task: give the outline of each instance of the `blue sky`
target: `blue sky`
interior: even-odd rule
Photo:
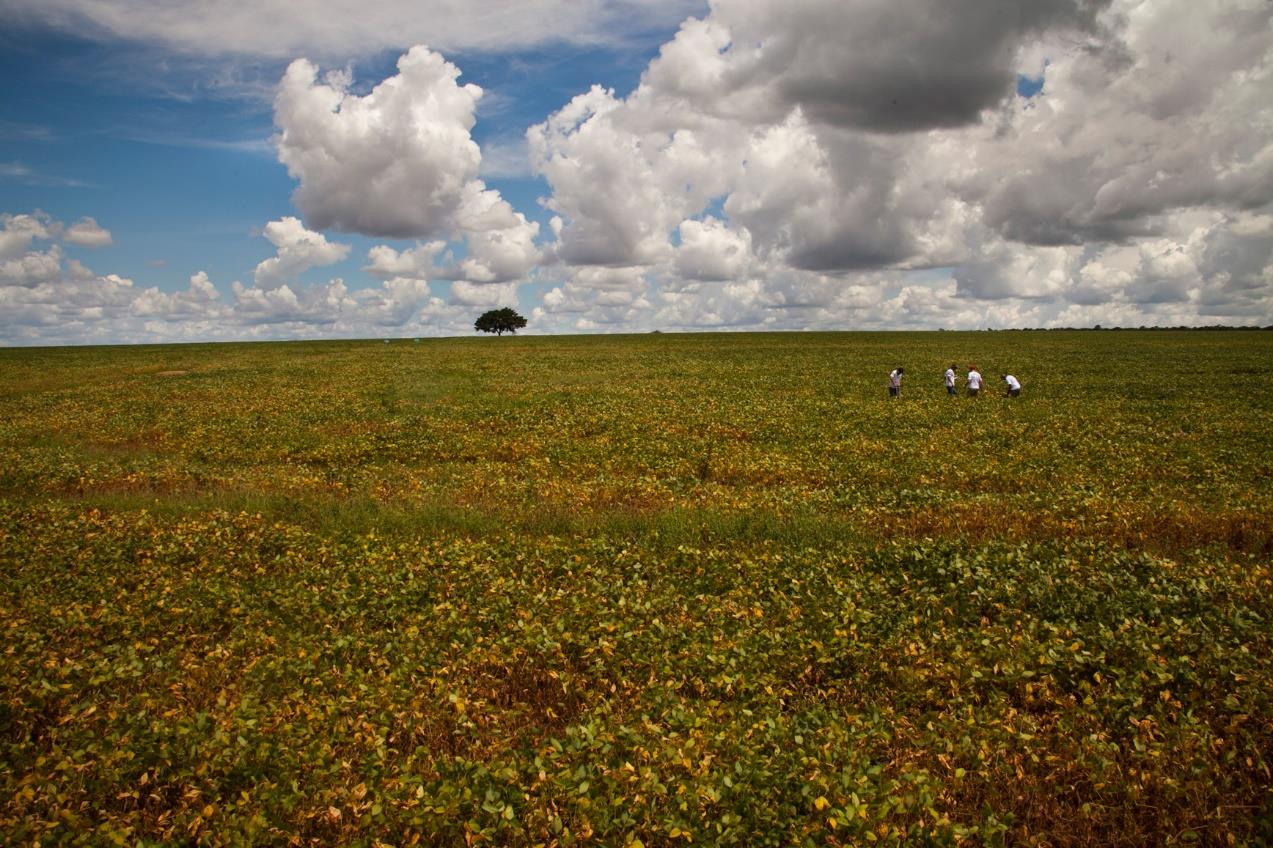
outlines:
[[[6,35],[0,45],[0,163],[20,167],[28,173],[3,176],[4,212],[42,210],[66,222],[89,214],[113,233],[113,246],[75,254],[144,285],[169,290],[183,289],[190,274],[203,270],[216,280],[249,279],[256,265],[274,251],[258,234],[267,221],[298,213],[289,200],[295,185],[269,143],[275,131],[271,102],[257,86],[274,84],[288,62],[256,59],[248,67],[249,87],[219,91],[213,88],[214,65],[173,56],[159,85],[129,43],[89,41],[39,29]],[[521,144],[526,130],[594,83],[628,94],[660,44],[673,34],[675,26],[621,46],[553,45],[500,53],[460,53],[447,57],[463,70],[462,82],[477,83],[485,92],[472,138],[485,149]],[[486,177],[515,208],[546,227],[549,216],[537,201],[549,192],[548,183],[531,172],[520,147],[519,173]],[[313,278],[334,274],[360,281],[368,247],[387,240],[342,233],[341,240],[355,246],[348,259],[307,275]],[[392,74],[399,49],[347,60],[355,72],[355,88],[366,88]],[[386,241],[401,248],[410,242]]]
[[[1264,0],[1049,0],[1005,14],[994,0],[953,5],[935,0],[384,0],[371,4],[334,0],[0,0],[0,345],[466,333],[482,309],[512,303],[531,318],[527,333],[672,330],[949,328],[1273,323],[1273,142],[1258,129],[1273,121],[1273,7]]]

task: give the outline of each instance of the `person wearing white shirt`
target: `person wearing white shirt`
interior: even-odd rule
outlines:
[[[889,396],[895,398],[900,396],[901,383],[904,372],[903,368],[899,366],[889,373]]]
[[[975,366],[969,366],[967,378],[967,391],[969,397],[977,397],[982,383],[982,376]]]
[[[952,396],[956,395],[956,365],[952,363],[950,367],[946,371],[944,375],[944,381],[948,396]]]
[[[1011,397],[1019,397],[1021,392],[1021,384],[1015,376],[1010,374],[1006,374],[1001,377],[1007,385],[1007,395]]]

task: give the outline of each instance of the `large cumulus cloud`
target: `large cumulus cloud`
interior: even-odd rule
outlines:
[[[568,267],[631,268],[660,282],[642,322],[672,326],[813,326],[838,313],[841,326],[874,326],[879,317],[934,326],[1082,323],[1186,323],[1270,321],[1271,248],[1264,223],[1273,209],[1273,135],[1261,130],[1273,124],[1273,6],[1260,0],[974,3],[718,0],[704,19],[688,19],[625,99],[596,87],[529,131],[533,162],[554,190],[546,202],[559,216],[552,253]],[[582,296],[588,278],[574,271],[543,307],[574,326],[603,325],[614,311]],[[1017,95],[1021,78],[1033,79],[1038,95]],[[845,301],[832,296],[837,287],[856,293]],[[913,309],[924,299],[944,311]]]
[[[292,62],[281,81],[275,104],[279,158],[300,184],[292,198],[310,226],[319,230],[333,229],[396,238],[423,236],[453,229],[466,185],[477,177],[481,157],[477,144],[470,138],[476,104],[483,93],[478,86],[456,84],[460,71],[433,51],[417,46],[398,61],[398,74],[383,81],[364,97],[349,93],[350,75],[333,72],[320,81],[318,67],[305,59]]]
[[[1273,111],[1273,6],[1267,3],[1219,3],[1147,2],[1121,5],[1111,19],[1118,37],[1098,50],[1066,50],[1063,44],[1043,44],[1055,57],[1045,70],[1044,96],[1012,111],[1003,127],[975,137],[974,159],[960,190],[984,203],[986,223],[1007,237],[1035,244],[1075,244],[1161,234],[1172,212],[1193,208],[1254,209],[1273,203],[1273,136],[1266,131]]]
[[[539,228],[478,178],[482,152],[470,135],[482,89],[472,84],[458,84],[459,69],[429,49],[418,45],[398,59],[397,72],[361,96],[351,93],[349,72],[328,73],[320,80],[318,67],[306,60],[292,62],[282,80],[274,105],[279,157],[299,184],[293,198],[308,226],[399,239],[466,240],[466,257],[453,269],[435,269],[437,275],[477,283],[506,283],[525,276],[540,257],[535,241]],[[403,267],[401,253],[386,245],[370,255],[372,270]],[[418,275],[431,269],[413,268]]]
[[[717,0],[708,19],[688,23],[651,68],[648,80],[651,86],[683,98],[702,111],[741,115],[760,121],[779,122],[796,106],[816,123],[887,132],[903,132],[972,123],[1009,93],[1015,82],[1015,60],[1023,42],[1048,32],[1062,32],[1073,38],[1098,29],[1098,13],[1108,0],[971,0],[952,4],[927,0],[790,0],[780,3],[763,0]]]

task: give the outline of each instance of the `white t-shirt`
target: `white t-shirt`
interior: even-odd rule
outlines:
[[[945,381],[945,385],[948,387],[955,387],[956,377],[954,369],[947,369],[944,375]]]
[[[972,370],[968,372],[967,385],[969,389],[979,390],[983,376],[976,370]]]
[[[1010,389],[1015,390],[1019,390],[1022,386],[1014,375],[1005,375],[1004,380]]]
[[[890,372],[889,378],[890,382],[890,387],[896,388],[900,387],[902,375],[899,371],[895,370]]]

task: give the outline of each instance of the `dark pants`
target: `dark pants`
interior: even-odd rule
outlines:
[[[953,396],[957,394],[956,386],[949,385],[946,387],[948,395]]]
[[[900,387],[889,386],[889,393],[891,397],[900,397]]]

